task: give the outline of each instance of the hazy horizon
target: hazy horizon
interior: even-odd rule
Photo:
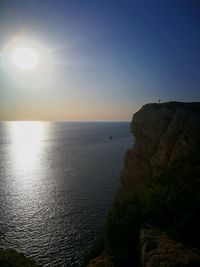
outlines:
[[[46,123],[50,122],[54,123],[55,122],[80,122],[78,123],[92,122],[90,123],[95,122],[93,123],[97,122],[101,123],[102,122],[104,123],[109,122],[107,123],[112,122],[110,123],[115,122],[120,122],[118,123],[122,122],[127,123],[132,121],[130,120],[131,121],[127,120],[0,120],[0,122],[48,122]]]

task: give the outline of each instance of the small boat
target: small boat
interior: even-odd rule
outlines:
[[[114,138],[111,136],[108,138],[112,140]]]

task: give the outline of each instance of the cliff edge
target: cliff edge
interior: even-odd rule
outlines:
[[[114,266],[118,267],[139,266],[200,266],[200,255],[199,251],[200,247],[200,175],[200,103],[167,102],[160,104],[148,104],[142,107],[138,112],[134,114],[131,124],[131,130],[135,138],[133,148],[128,150],[125,156],[124,165],[121,176],[121,184],[116,195],[113,205],[106,219],[104,237],[105,245],[103,253],[97,258],[90,261],[89,266]]]

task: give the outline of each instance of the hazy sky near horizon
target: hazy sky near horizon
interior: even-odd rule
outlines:
[[[131,0],[45,0],[0,0],[0,120],[131,120],[132,114],[145,103],[171,100],[180,101],[200,101],[200,1],[196,0]],[[12,40],[18,38],[25,39],[37,44],[48,51],[48,61],[42,70],[26,72],[15,70],[5,63],[4,56],[6,48]]]

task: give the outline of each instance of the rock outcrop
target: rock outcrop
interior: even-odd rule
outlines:
[[[191,103],[169,102],[168,103],[158,104],[148,104],[142,107],[138,112],[134,114],[131,124],[131,131],[135,137],[135,143],[133,149],[128,150],[125,159],[125,164],[122,175],[122,186],[120,189],[127,191],[126,184],[130,187],[131,192],[139,190],[145,187],[146,183],[157,175],[173,166],[175,164],[188,156],[190,160],[194,151],[199,144],[200,140],[200,103]],[[195,167],[200,167],[200,165]]]
[[[105,261],[105,257],[100,256],[97,261],[93,260],[93,266],[109,266],[103,263],[111,261],[113,265],[117,267],[130,266],[200,266],[198,251],[200,247],[200,197],[199,193],[200,189],[200,103],[191,103],[169,102],[161,104],[148,104],[142,107],[138,112],[134,114],[131,124],[131,130],[135,138],[135,142],[133,148],[128,150],[125,156],[124,165],[121,176],[121,184],[112,207],[106,220],[105,229],[105,249],[102,255],[107,255]],[[142,250],[143,252],[142,261],[139,251],[139,245],[144,243],[145,236],[148,237],[148,244],[151,243],[151,236],[147,230],[141,230],[144,223],[156,227],[155,236],[158,248],[153,248],[147,253],[144,244]],[[178,264],[179,258],[184,259],[184,265]],[[156,264],[156,256],[158,261],[162,258],[162,265]],[[158,245],[160,243],[163,249],[159,250]],[[190,247],[195,247],[195,252]],[[152,236],[152,244],[155,241]],[[145,259],[148,258],[148,265]]]
[[[0,266],[3,267],[37,267],[37,265],[33,261],[29,259],[23,254],[16,251],[12,249],[0,249]]]

